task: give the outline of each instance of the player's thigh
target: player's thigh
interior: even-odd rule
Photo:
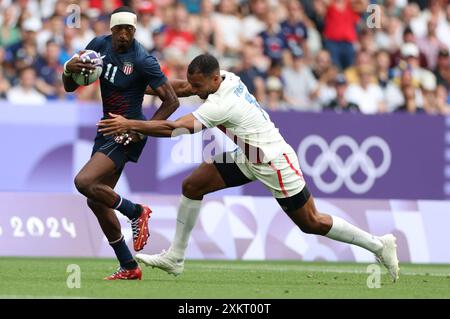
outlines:
[[[268,163],[255,164],[251,164],[250,168],[252,172],[259,181],[262,182],[275,198],[280,199],[291,197],[301,192],[305,186],[305,181],[301,172],[295,152],[294,152],[280,154],[279,156]]]
[[[117,169],[116,167],[113,172],[109,175],[107,175],[103,178],[102,178],[100,182],[103,184],[108,186],[114,189],[118,181],[119,180],[123,170],[123,168]]]
[[[300,228],[314,218],[315,210],[314,203],[311,195],[301,174],[296,167],[286,161],[283,165],[283,161],[275,161],[276,164],[272,163],[268,164],[264,167],[260,167],[255,173],[257,177],[266,187],[272,194],[282,209]]]
[[[104,180],[108,181],[110,183],[114,183],[114,177],[111,177],[118,171],[116,165],[113,160],[104,154],[100,152],[96,152],[83,167],[77,175],[75,179],[75,183],[79,185],[98,183]],[[119,172],[121,169],[119,167]]]
[[[266,165],[253,165],[254,173],[257,178],[269,189],[283,210],[304,232],[325,233],[327,232],[322,230],[328,227],[325,222],[321,223],[321,216],[316,210],[313,198],[308,189],[299,166],[298,160],[294,150],[284,153]]]
[[[95,140],[91,156],[91,159],[96,160],[100,157],[104,158],[105,157],[109,158],[109,163],[113,162],[116,170],[118,169],[122,169],[126,163],[130,160],[136,162],[138,159],[144,146],[145,146],[145,141],[133,142],[126,146],[116,143],[112,137],[106,137],[100,134],[98,134],[95,139]],[[111,166],[107,167],[107,171],[111,171]],[[104,156],[99,155],[103,154]]]
[[[253,181],[244,174],[231,157],[230,152],[226,152],[216,156],[212,163],[203,163],[195,170],[192,173],[188,178],[186,178],[183,184],[183,194],[194,192],[198,195],[204,195],[221,189],[243,185]]]
[[[249,163],[247,159],[243,153],[239,150],[235,151],[225,152],[224,153],[216,155],[213,160],[213,163],[223,180],[227,188],[232,187],[240,186],[246,184],[255,180],[254,175],[250,172],[248,167]]]
[[[195,198],[200,197],[206,194],[225,188],[226,186],[221,176],[217,170],[213,163],[206,163],[204,162],[191,173],[183,182],[182,187],[182,191],[184,195],[190,198]]]

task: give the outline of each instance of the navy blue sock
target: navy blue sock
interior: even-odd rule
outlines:
[[[113,248],[121,267],[124,269],[128,269],[128,270],[137,268],[138,266],[137,262],[134,259],[128,247],[125,242],[123,235],[122,236],[119,240],[112,243],[110,243],[111,247]]]
[[[142,209],[140,205],[134,203],[127,199],[122,197],[119,194],[119,196],[115,203],[114,204],[114,208],[120,211],[123,215],[127,216],[130,220],[138,217],[141,215],[141,211]]]

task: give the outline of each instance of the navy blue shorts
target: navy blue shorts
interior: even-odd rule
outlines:
[[[119,144],[114,141],[113,137],[109,136],[104,136],[99,132],[96,137],[92,152],[91,157],[97,152],[101,152],[111,159],[115,164],[117,169],[122,169],[127,161],[137,162],[147,141],[147,136],[142,140],[138,142],[132,142],[125,146],[123,144]]]

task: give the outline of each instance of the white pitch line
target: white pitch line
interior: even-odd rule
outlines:
[[[310,267],[301,267],[301,266],[297,268],[293,267],[278,267],[266,265],[259,265],[258,269],[250,268],[252,266],[232,266],[230,267],[222,265],[213,266],[199,265],[191,265],[188,267],[197,268],[208,269],[212,270],[223,269],[233,270],[234,269],[238,270],[257,271],[277,271],[281,272],[286,271],[309,272],[339,273],[368,273],[364,270],[341,269],[333,268],[321,269]],[[448,273],[421,273],[406,271],[401,271],[401,263],[400,265],[400,275],[417,276],[428,276],[443,277],[450,276],[450,272]],[[385,271],[385,269],[382,270]]]

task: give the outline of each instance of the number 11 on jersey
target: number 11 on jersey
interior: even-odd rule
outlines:
[[[114,83],[115,74],[116,74],[118,67],[116,66],[114,66],[112,73],[111,78],[109,78],[109,74],[111,70],[112,66],[112,65],[110,62],[107,66],[107,69],[104,76],[105,79],[111,81],[109,82]]]

